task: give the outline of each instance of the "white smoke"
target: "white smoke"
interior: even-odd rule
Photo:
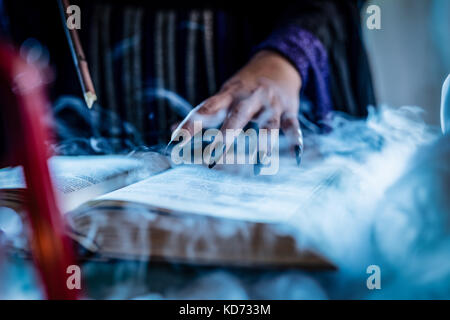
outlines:
[[[301,209],[290,222],[295,232],[290,231],[300,244],[314,247],[340,267],[338,272],[310,273],[299,271],[257,271],[203,270],[193,274],[188,272],[183,276],[183,272],[175,267],[170,271],[159,271],[149,262],[103,266],[99,263],[86,263],[83,269],[87,282],[101,289],[91,289],[89,298],[189,299],[291,299],[362,298],[450,298],[450,208],[447,196],[450,182],[449,166],[450,144],[449,136],[440,138],[438,128],[428,126],[423,122],[421,108],[412,107],[396,109],[382,107],[378,110],[371,110],[368,120],[358,120],[336,113],[328,124],[334,129],[327,135],[310,134],[305,136],[305,157],[322,156],[304,168],[296,168],[294,159],[286,158],[280,162],[280,174],[272,177],[260,177],[277,183],[296,184],[319,177],[324,170],[339,168],[339,175],[329,183],[312,204]],[[380,265],[382,290],[369,291],[366,286],[367,266]],[[152,216],[142,212],[138,215],[141,226],[151,222]],[[109,274],[108,282],[102,283],[104,274]],[[124,219],[133,219],[131,211]],[[234,234],[226,229],[227,236]]]

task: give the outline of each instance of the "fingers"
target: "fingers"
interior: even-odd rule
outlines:
[[[294,99],[292,103],[287,104],[283,96],[275,87],[263,82],[253,89],[243,89],[240,83],[236,82],[223,87],[222,91],[210,98],[190,112],[173,133],[171,142],[179,136],[186,137],[186,141],[181,142],[183,146],[188,143],[190,139],[207,127],[217,127],[222,123],[220,130],[223,138],[212,142],[209,146],[212,151],[209,159],[203,159],[211,168],[220,161],[233,145],[236,138],[250,121],[255,121],[261,130],[267,130],[268,142],[258,152],[258,161],[264,164],[264,159],[272,154],[275,141],[269,137],[273,130],[281,127],[296,154],[297,164],[300,165],[303,148],[303,138],[298,118],[298,101]]]
[[[194,135],[198,133],[201,129],[201,127],[195,126],[192,118],[193,118],[197,108],[195,108],[190,112],[182,122],[178,124],[177,128],[173,131],[170,142],[169,141],[168,147],[174,141],[178,139],[181,135],[181,131],[186,131],[190,134],[186,135],[182,135],[185,137],[189,137],[189,139],[183,140],[182,145],[183,145],[187,144]]]
[[[235,139],[239,132],[239,130],[244,128],[261,109],[262,104],[261,101],[262,91],[258,89],[248,98],[243,100],[231,107],[225,120],[220,130],[224,138],[224,142],[213,142],[212,145],[216,150],[220,151],[215,155],[213,159],[209,159],[209,167],[213,167],[218,162],[219,162],[233,144]],[[217,146],[218,143],[223,143],[223,146]]]
[[[297,114],[290,112],[285,112],[281,117],[281,127],[291,146],[293,146],[296,155],[297,165],[301,165],[301,159],[303,151],[303,137],[298,118]]]
[[[269,157],[272,153],[273,149],[276,145],[272,145],[272,140],[271,136],[272,134],[272,130],[279,129],[281,123],[282,105],[280,100],[278,96],[274,96],[271,103],[270,110],[271,111],[269,115],[263,124],[260,129],[267,130],[267,149],[261,148],[264,149],[260,151],[260,160],[264,165],[265,163],[266,152]]]
[[[170,130],[173,132],[179,127],[180,123],[181,122],[177,122],[173,123],[170,127]]]
[[[232,92],[229,89],[216,95],[208,99],[192,110],[176,128],[173,132],[170,143],[178,137],[181,130],[187,130],[191,138],[198,133],[204,127],[212,127],[217,126],[222,123],[225,116],[225,109],[227,109],[233,100]],[[195,121],[201,121],[202,126],[195,126]],[[183,145],[189,142],[189,140],[183,141]]]
[[[258,144],[258,149],[255,155],[257,158],[254,167],[254,174],[259,175],[262,167],[268,164],[270,158],[274,151],[274,148],[278,146],[276,145],[279,141],[275,141],[272,137],[272,130],[279,129],[280,127],[280,119],[282,111],[282,105],[280,99],[278,95],[274,95],[271,100],[270,104],[266,105],[262,112],[257,117],[256,121],[259,125]]]
[[[199,114],[210,115],[215,113],[222,109],[228,108],[231,104],[233,100],[233,95],[231,90],[226,90],[228,91],[220,92],[206,100],[202,106],[198,111]]]
[[[275,96],[271,99],[271,103],[268,107],[264,108],[269,111],[264,112],[264,115],[259,118],[262,120],[260,124],[260,128],[269,130],[274,129],[279,129],[280,127],[281,116],[283,108],[282,104],[280,100],[279,96]]]

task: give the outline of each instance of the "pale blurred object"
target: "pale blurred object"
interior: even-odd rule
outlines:
[[[443,134],[445,134],[449,132],[450,128],[450,73],[443,85],[442,91],[441,106],[441,126]]]
[[[373,72],[377,99],[378,103],[397,107],[407,105],[423,107],[426,112],[425,119],[428,124],[439,125],[439,119],[440,93],[443,81],[450,72],[450,14],[450,0],[434,0],[430,1],[416,0],[369,0],[366,5],[378,5],[381,9],[381,30],[370,30],[363,25],[362,29]],[[364,23],[369,15],[363,14]]]

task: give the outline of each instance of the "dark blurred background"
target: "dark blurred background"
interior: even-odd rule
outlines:
[[[380,6],[382,17],[382,30],[373,30],[363,27],[367,50],[369,54],[373,71],[378,102],[392,106],[415,105],[423,107],[426,111],[425,119],[428,123],[437,125],[439,121],[440,92],[443,81],[450,71],[450,0],[370,0],[367,5],[375,4]],[[75,72],[61,26],[61,20],[53,18],[58,16],[56,1],[27,1],[27,8],[23,11],[23,1],[3,1],[0,11],[14,11],[15,21],[8,21],[2,16],[0,30],[4,30],[11,24],[12,36],[19,45],[29,38],[37,38],[47,47],[60,47],[60,51],[50,54],[51,63],[62,67],[55,71],[52,87],[52,100],[60,93],[81,95]],[[46,24],[39,24],[38,16],[43,14],[46,18]],[[82,39],[86,36],[83,27],[80,31]],[[362,13],[364,22],[368,16],[363,9]],[[34,18],[27,13],[35,12]],[[82,14],[82,25],[86,16]]]

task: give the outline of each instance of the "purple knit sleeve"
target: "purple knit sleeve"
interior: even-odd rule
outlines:
[[[312,103],[314,107],[313,113],[316,120],[322,120],[332,108],[331,100],[328,83],[329,71],[327,51],[319,39],[314,35],[308,31],[296,25],[288,25],[288,26],[275,30],[267,39],[256,47],[255,50],[272,50],[278,52],[290,61],[295,67],[301,76],[302,82],[302,90],[301,95],[308,98]]]

